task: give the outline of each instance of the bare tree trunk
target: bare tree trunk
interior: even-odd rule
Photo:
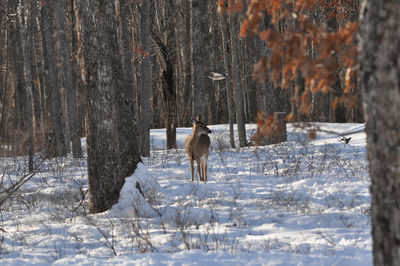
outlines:
[[[184,90],[183,94],[184,104],[184,112],[182,115],[185,127],[186,126],[190,125],[191,117],[193,113],[192,106],[193,89],[192,76],[192,62],[191,45],[187,45],[191,42],[191,17],[190,12],[185,12],[184,16],[185,30],[185,35],[184,56],[184,66],[185,70],[184,79]],[[184,3],[186,10],[190,10],[190,1],[184,1]]]
[[[231,23],[230,27],[231,31],[231,42],[232,52],[231,50],[232,58],[232,70],[235,88],[236,110],[236,117],[238,133],[239,141],[239,146],[243,147],[247,146],[245,126],[244,100],[244,98],[241,79],[239,71],[238,50],[238,28],[236,18],[233,16],[230,17]]]
[[[133,173],[137,165],[141,161],[137,144],[134,137],[136,133],[132,122],[127,121],[134,116],[132,105],[128,105],[126,97],[130,88],[124,88],[124,76],[121,72],[122,66],[120,51],[117,42],[115,1],[105,1],[93,2],[89,0],[82,0],[78,2],[83,32],[83,51],[87,69],[88,108],[89,114],[89,134],[87,139],[88,149],[88,168],[90,212],[95,213],[105,211],[118,201],[120,191],[124,183],[125,177]],[[127,139],[133,136],[133,141]]]
[[[0,104],[1,108],[3,106],[3,102],[2,101],[3,97],[1,97],[4,93],[6,90],[6,88],[2,86],[4,84],[4,80],[5,76],[6,76],[5,71],[7,68],[6,64],[7,60],[7,41],[8,43],[7,28],[6,21],[7,7],[8,1],[5,1],[4,7],[0,7],[0,36],[4,36],[0,40],[0,47],[4,48],[0,51],[0,98]],[[0,130],[0,140],[1,138],[1,129]],[[2,112],[0,110],[0,116]],[[0,123],[1,121],[1,116],[0,118]],[[1,127],[1,123],[0,126]]]
[[[216,71],[217,67],[216,63],[218,62],[216,59],[220,51],[218,45],[219,36],[218,19],[217,21],[219,15],[217,13],[216,6],[213,2],[207,1],[208,7],[206,6],[207,10],[205,10],[205,16],[209,18],[207,23],[203,23],[203,30],[205,37],[205,47],[206,51],[210,51],[206,55],[206,56],[204,61],[208,63],[204,69],[205,76],[206,102],[206,110],[208,115],[207,120],[207,124],[211,125],[218,123],[218,107],[217,96],[219,92],[219,82],[214,82],[206,76],[212,71]]]
[[[325,122],[332,122],[331,118],[332,108],[332,104],[330,94],[331,93],[327,93],[317,92],[312,94],[312,102],[311,119],[312,121]],[[309,44],[309,53],[310,55],[314,60],[317,56],[317,52],[315,47],[311,41]],[[314,22],[315,24],[319,24],[323,23],[320,18],[319,16],[313,16]]]
[[[25,129],[27,121],[27,117],[24,115],[27,113],[25,109],[27,105],[26,100],[26,92],[24,88],[24,82],[23,61],[22,48],[21,31],[21,27],[20,23],[16,22],[15,25],[16,25],[14,33],[15,35],[15,44],[14,48],[16,52],[14,59],[14,69],[16,80],[16,92],[15,96],[16,102],[16,110],[18,113],[18,129],[20,134]]]
[[[333,82],[331,95],[332,97],[331,102],[336,98],[340,97],[343,93],[341,82],[339,76],[340,67],[337,56],[333,56],[333,62],[330,62],[334,68],[334,72],[331,74]],[[332,7],[327,10],[327,26],[328,32],[338,32],[337,12],[336,7]],[[343,104],[337,104],[336,107],[332,110],[333,112],[332,122],[337,122],[342,123],[346,122],[346,110]],[[328,6],[332,0],[326,0]]]
[[[400,54],[400,18],[400,1],[390,1],[366,0],[361,11],[360,62],[361,86],[364,98],[364,108],[366,116],[366,125],[369,168],[371,179],[371,213],[373,248],[374,265],[400,265],[400,135],[400,125],[399,121],[400,107],[400,66],[399,62]]]
[[[67,126],[69,130],[72,143],[72,152],[74,158],[78,158],[82,157],[82,151],[80,137],[80,126],[78,122],[76,99],[76,90],[75,90],[70,59],[70,53],[66,33],[66,29],[65,22],[66,18],[65,9],[65,1],[53,0],[54,6],[56,25],[58,39],[58,43],[60,51],[62,67],[63,80],[64,84],[64,88],[66,92],[66,99],[67,111],[66,118]],[[67,140],[67,145],[69,148],[69,140]]]
[[[352,110],[351,108],[352,116],[352,122],[362,123],[365,122],[362,98],[361,90],[359,80],[357,75],[354,75],[352,79],[351,83],[354,84],[354,89],[352,89],[352,93],[356,95],[357,97],[357,101],[354,108]],[[359,10],[360,8],[360,0],[356,0],[351,2],[351,21],[354,22],[358,22],[360,14]],[[354,41],[354,47],[359,47],[358,39],[356,37]]]
[[[39,140],[38,146],[41,145],[42,138],[43,123],[42,108],[41,97],[40,92],[42,84],[40,81],[40,72],[38,62],[39,60],[36,51],[36,46],[41,43],[38,39],[40,38],[36,37],[41,34],[35,34],[35,30],[37,30],[36,18],[37,16],[36,11],[35,14],[32,14],[31,25],[31,29],[29,33],[30,35],[32,48],[30,50],[30,54],[32,61],[31,60],[32,68],[32,79],[34,80],[32,84],[33,109],[35,120],[34,131],[34,135],[39,136],[35,139]]]
[[[77,95],[78,103],[77,102],[78,110],[78,119],[80,127],[80,136],[86,136],[87,130],[87,99],[87,90],[85,89],[86,75],[86,68],[82,53],[83,46],[81,24],[79,20],[79,14],[77,6],[76,0],[71,0],[71,17],[72,21],[71,25],[72,31],[72,44],[73,58],[72,63],[73,73]]]
[[[140,156],[138,138],[139,140],[138,123],[139,117],[137,113],[136,91],[132,61],[132,51],[130,45],[131,41],[129,37],[128,23],[130,14],[128,6],[124,0],[120,0],[120,12],[119,31],[120,35],[118,36],[119,46],[121,56],[120,58],[122,65],[123,73],[122,86],[115,88],[117,93],[116,98],[117,123],[119,132],[119,145],[121,161],[119,166],[121,175],[128,176],[132,174],[136,168],[138,162],[141,161]]]
[[[15,117],[14,121],[15,121],[13,131],[11,136],[13,145],[15,149],[13,150],[19,155],[25,154],[25,146],[27,138],[24,134],[28,128],[27,105],[27,97],[25,88],[24,73],[24,69],[23,46],[21,32],[21,24],[18,20],[18,15],[13,22],[12,37],[10,40],[13,45],[11,54],[12,56],[13,70],[15,78],[15,83],[14,104],[15,108],[14,111]],[[18,9],[18,2],[15,1],[12,5],[12,9],[17,15]]]
[[[53,36],[52,9],[52,1],[47,1],[42,5],[41,14],[41,27],[43,38],[43,49],[45,68],[46,98],[46,145],[47,143],[46,153],[48,157],[59,156],[66,156],[68,152],[63,129],[62,121],[61,100],[57,75],[57,61],[55,52]]]
[[[150,157],[150,132],[151,110],[151,91],[152,87],[151,78],[151,62],[150,29],[150,1],[142,1],[140,10],[141,18],[141,41],[142,51],[145,51],[145,53],[142,57],[142,70],[140,94],[140,139],[141,137],[140,144],[141,155],[145,157]]]
[[[29,32],[32,28],[27,25],[32,25],[31,20],[32,20],[29,16],[29,11],[27,1],[23,1],[19,20],[21,24],[21,30],[24,64],[24,72],[26,95],[27,99],[26,100],[27,104],[26,111],[27,122],[28,136],[28,161],[29,171],[33,171],[34,142],[33,129],[33,123],[32,100],[32,78],[31,61],[31,57],[32,41],[28,40]]]
[[[233,123],[234,123],[233,101],[233,92],[232,88],[231,77],[229,74],[229,67],[228,62],[229,62],[226,44],[227,42],[227,32],[225,23],[223,23],[223,18],[221,15],[219,18],[219,22],[221,30],[222,45],[223,51],[224,60],[224,64],[225,78],[226,76],[225,82],[227,94],[227,104],[228,110],[229,126],[230,144],[232,148],[235,148],[234,133]]]
[[[35,61],[36,75],[36,83],[34,86],[33,94],[35,106],[35,111],[40,112],[37,116],[37,121],[39,132],[37,133],[37,137],[40,133],[40,141],[42,145],[45,145],[45,111],[45,107],[44,92],[45,88],[44,77],[44,63],[42,47],[42,43],[43,43],[41,31],[38,14],[34,16],[32,21],[34,30],[32,32],[33,42],[34,46],[33,53],[33,57]]]
[[[3,87],[1,98],[2,107],[1,109],[0,132],[0,139],[5,142],[8,142],[8,123],[7,119],[8,101],[8,83],[7,85],[9,70],[10,59],[9,61],[10,54],[9,56],[10,48],[10,30],[8,26],[6,24],[5,31],[5,47],[4,51],[6,52],[4,65],[5,67],[4,71],[5,71],[2,85]],[[7,0],[7,7],[6,12],[9,12],[9,3]]]
[[[84,106],[86,106],[87,98],[85,93],[83,93],[83,79],[81,74],[81,70],[79,60],[82,60],[81,51],[81,42],[77,32],[81,32],[78,28],[78,23],[75,10],[75,0],[70,0],[70,8],[69,10],[71,18],[71,60],[70,58],[71,64],[72,79],[74,82],[73,86],[75,89],[76,99],[79,99],[76,103],[76,112],[77,114],[76,119],[77,127],[77,131],[80,137],[84,136],[83,132],[84,132],[83,122],[86,108],[85,110]]]
[[[164,103],[164,120],[166,128],[167,149],[172,149],[176,148],[176,119],[177,115],[176,98],[176,92],[175,67],[177,59],[175,35],[174,1],[166,1],[163,13],[163,22],[161,32],[163,35],[163,42],[156,34],[152,34],[153,38],[160,50],[165,65],[161,72],[162,81],[161,92]]]
[[[193,66],[192,70],[193,86],[193,115],[195,116],[200,115],[202,119],[206,119],[206,98],[204,74],[204,66],[203,62],[205,59],[204,52],[204,44],[203,21],[206,14],[207,5],[207,1],[197,0],[191,0],[191,15],[192,23],[191,27],[192,31],[191,37],[192,49],[192,55],[193,57],[192,62]]]

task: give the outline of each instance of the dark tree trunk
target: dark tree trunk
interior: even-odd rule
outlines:
[[[28,153],[28,163],[29,171],[33,171],[34,142],[33,127],[33,122],[32,99],[32,84],[31,55],[32,43],[28,36],[30,36],[29,32],[31,29],[32,22],[30,17],[28,16],[29,12],[27,1],[23,1],[25,2],[21,3],[23,7],[20,14],[21,30],[24,64],[24,72],[26,96],[26,103],[27,103],[25,116],[27,117],[28,141],[27,139]]]
[[[42,48],[43,38],[40,27],[39,19],[38,15],[34,16],[32,21],[33,23],[32,27],[34,28],[32,35],[34,47],[33,52],[33,56],[35,63],[35,68],[36,75],[34,75],[36,81],[34,82],[33,93],[35,109],[35,114],[37,125],[38,132],[37,136],[40,141],[41,145],[44,145],[45,141],[45,128],[44,124],[45,114],[45,108],[44,91],[45,87],[44,80],[44,62]]]
[[[400,125],[399,121],[400,115],[400,66],[399,62],[400,54],[400,18],[400,1],[390,1],[366,0],[361,15],[361,22],[360,55],[359,59],[360,63],[361,85],[364,98],[364,108],[366,116],[366,126],[369,168],[371,179],[371,212],[374,265],[400,265],[400,137]]]
[[[75,88],[76,98],[79,102],[76,102],[77,124],[78,128],[77,130],[80,137],[84,136],[83,118],[85,113],[84,110],[87,110],[82,106],[86,106],[87,97],[86,96],[82,89],[84,86],[82,85],[83,83],[80,66],[78,58],[81,58],[81,53],[79,47],[80,47],[78,35],[78,24],[76,15],[75,10],[75,0],[70,0],[70,10],[69,10],[71,18],[71,60],[71,65],[72,79],[74,82],[73,87]]]
[[[165,121],[166,125],[167,139],[167,149],[176,149],[176,93],[174,77],[173,72],[174,74],[172,59],[168,59],[166,63],[166,69],[164,69],[162,75],[164,80],[163,85],[163,90],[166,107]]]
[[[8,102],[8,83],[7,85],[9,72],[10,62],[10,53],[12,49],[10,49],[10,44],[11,30],[7,24],[5,30],[5,47],[4,51],[6,51],[5,60],[4,66],[5,68],[4,76],[2,84],[3,88],[1,98],[2,107],[1,109],[0,132],[0,138],[2,142],[8,142],[8,119],[7,112],[9,107]],[[10,13],[10,4],[7,0],[7,7],[6,12]]]
[[[53,30],[52,1],[47,1],[42,5],[41,14],[41,27],[43,38],[43,52],[45,69],[46,111],[46,156],[49,157],[66,156],[68,151],[64,133],[62,121],[61,100],[57,75],[57,62],[54,45]]]
[[[166,129],[167,149],[172,149],[176,148],[176,127],[177,123],[176,118],[177,117],[176,96],[175,66],[177,61],[175,34],[174,1],[167,1],[165,4],[165,8],[163,11],[164,21],[163,25],[164,35],[162,41],[159,36],[153,34],[153,38],[160,50],[161,55],[165,65],[161,72],[162,83],[161,88],[161,92],[163,100],[164,120]]]
[[[70,60],[70,53],[67,39],[65,22],[66,18],[65,9],[65,1],[57,0],[53,0],[54,4],[55,15],[56,25],[58,40],[58,44],[60,51],[61,58],[63,79],[66,98],[67,111],[66,118],[66,123],[70,133],[70,137],[72,142],[72,152],[74,158],[78,158],[82,157],[82,151],[80,137],[80,127],[77,113],[76,96],[76,91],[75,89]],[[69,140],[67,140],[67,145],[69,148]]]
[[[120,0],[121,5],[120,20],[119,26],[121,35],[119,37],[121,55],[120,61],[121,60],[123,72],[122,86],[118,86],[115,88],[117,93],[116,98],[117,123],[119,132],[119,145],[121,161],[119,166],[121,175],[129,176],[133,173],[137,166],[137,163],[141,161],[138,141],[139,137],[138,126],[137,124],[138,120],[135,82],[133,78],[133,73],[132,56],[128,28],[129,10],[128,6],[124,0]],[[114,60],[118,60],[117,56]]]
[[[231,34],[231,45],[232,49],[231,53],[232,59],[232,71],[234,83],[235,90],[236,108],[236,116],[237,128],[239,140],[239,146],[243,147],[247,146],[245,126],[245,119],[244,100],[244,96],[243,92],[241,79],[239,71],[238,44],[238,31],[237,18],[231,15],[230,19],[231,25],[230,24]]]
[[[358,78],[360,78],[356,75],[354,75],[352,79],[351,83],[354,84],[354,88],[351,92],[357,96],[357,102],[354,108],[351,110],[352,114],[352,122],[362,123],[365,122],[364,115],[363,105],[360,84]],[[351,4],[351,21],[356,23],[359,19],[360,11],[359,13],[360,5],[360,0],[356,0],[358,1],[352,1]],[[353,41],[355,47],[359,47],[358,38]]]
[[[152,87],[151,76],[151,63],[150,30],[150,1],[142,1],[140,10],[141,20],[141,41],[142,51],[145,51],[145,53],[142,57],[142,69],[140,95],[140,138],[141,138],[140,142],[141,148],[140,146],[141,155],[145,157],[150,157],[150,132],[151,110],[151,91]]]
[[[267,116],[273,115],[276,112],[281,112],[285,111],[285,95],[284,97],[285,92],[279,87],[275,87],[272,81],[267,78],[265,81],[264,88],[265,90],[263,94],[264,105],[265,109],[263,109]],[[272,27],[271,22],[271,16],[266,16],[263,22],[266,29]],[[266,57],[270,57],[272,52],[268,45],[265,48],[265,53]]]
[[[82,35],[81,24],[79,20],[79,16],[78,11],[76,0],[71,0],[71,24],[72,32],[71,36],[72,42],[72,51],[73,55],[72,64],[73,75],[76,89],[78,102],[77,101],[78,116],[78,120],[80,127],[80,136],[86,136],[87,130],[87,90],[85,89],[85,85],[86,69],[82,53]]]
[[[257,112],[264,109],[264,104],[262,100],[264,97],[264,90],[265,82],[261,83],[249,77],[249,88],[248,104],[249,112],[248,110],[249,116],[249,122],[254,123],[257,117]],[[250,72],[253,68],[254,63],[262,57],[265,50],[265,42],[261,41],[259,38],[255,37],[252,41],[252,46],[253,50],[252,55],[252,61],[250,61]]]
[[[219,25],[220,23],[221,35],[223,52],[224,60],[224,65],[225,77],[226,77],[225,81],[227,96],[227,105],[229,122],[229,126],[230,144],[232,148],[235,148],[234,133],[233,122],[234,124],[233,96],[233,92],[231,80],[232,77],[229,74],[229,58],[228,56],[226,43],[228,43],[227,40],[227,32],[226,23],[223,23],[223,18],[224,17],[220,16]]]
[[[331,116],[332,110],[332,104],[331,100],[330,93],[323,93],[319,91],[317,92],[312,94],[312,105],[310,121],[327,122],[332,122]],[[312,42],[310,42],[308,48],[308,53],[311,58],[315,59],[317,56],[317,52]],[[315,24],[319,24],[324,23],[318,19],[317,16],[313,16],[314,22]]]
[[[332,58],[332,62],[328,62],[331,66],[332,71],[331,76],[331,80],[333,80],[332,90],[331,95],[332,97],[331,102],[338,98],[343,94],[343,90],[339,76],[340,66],[336,55]],[[327,12],[327,26],[328,32],[332,32],[336,33],[338,30],[337,12],[336,7],[333,6],[332,8],[328,8]],[[333,115],[331,121],[336,122],[342,123],[346,122],[346,110],[343,104],[338,104],[335,106],[333,106]],[[331,0],[326,0],[327,4],[330,5]]]
[[[4,3],[4,7],[0,7],[0,36],[3,36],[3,38],[0,38],[0,47],[4,48],[0,51],[0,70],[1,68],[0,75],[0,103],[1,109],[3,106],[3,97],[2,97],[6,90],[7,89],[3,86],[7,68],[7,48],[8,44],[7,27],[6,22],[7,6],[8,2],[7,0],[5,5]],[[1,140],[1,115],[2,111],[0,111],[0,142]]]
[[[36,45],[37,47],[41,42],[37,36],[41,34],[37,34],[36,13],[32,14],[30,36],[32,43],[32,47],[30,50],[32,60],[31,65],[32,63],[32,90],[33,104],[34,108],[33,109],[35,120],[35,124],[34,126],[35,130],[35,134],[38,140],[42,140],[43,121],[42,110],[41,94],[40,92],[42,84],[40,81],[40,77],[41,73],[39,67]]]
[[[87,70],[88,107],[89,115],[89,133],[87,138],[88,150],[88,168],[90,212],[95,213],[107,210],[118,201],[120,191],[124,183],[125,177],[132,174],[141,160],[139,154],[137,143],[133,140],[128,141],[128,134],[134,137],[136,133],[132,122],[127,121],[134,116],[132,105],[127,103],[128,88],[124,88],[124,76],[121,71],[122,67],[116,32],[116,11],[114,1],[104,1],[94,2],[87,0],[78,1],[83,33],[83,52]]]
[[[15,46],[13,47],[14,53],[14,72],[16,80],[15,86],[16,90],[15,98],[17,118],[18,120],[16,129],[18,130],[17,134],[20,135],[24,131],[27,126],[27,120],[26,113],[27,115],[26,109],[27,105],[26,98],[27,100],[26,92],[24,86],[25,86],[24,81],[24,63],[23,52],[22,54],[23,49],[21,35],[21,25],[17,20],[14,25],[15,25],[14,32],[14,41]],[[18,145],[23,145],[22,143],[14,143]]]
[[[184,104],[184,112],[182,116],[184,126],[190,125],[191,117],[193,113],[192,109],[192,105],[193,89],[191,68],[192,62],[191,46],[186,44],[191,43],[191,19],[190,12],[185,12],[184,16],[185,30],[185,44],[183,48],[184,50],[184,86],[183,90],[184,90],[183,94]],[[188,11],[190,8],[190,1],[184,1],[185,7]]]
[[[206,94],[206,108],[208,116],[207,119],[207,124],[211,125],[213,124],[217,124],[219,115],[218,112],[218,107],[217,96],[219,93],[219,82],[215,82],[206,76],[212,71],[220,71],[217,67],[216,63],[219,61],[215,60],[220,50],[218,49],[219,41],[218,43],[219,37],[218,16],[215,4],[209,1],[206,1],[208,6],[204,12],[204,16],[209,17],[208,23],[203,23],[203,27],[202,29],[205,34],[205,51],[210,51],[206,53],[205,62],[208,62],[207,66],[203,69],[205,82]],[[207,13],[207,8],[209,11],[209,13]]]
[[[21,24],[17,15],[12,22],[13,27],[11,33],[10,43],[12,44],[10,57],[12,64],[11,68],[14,75],[14,87],[15,91],[14,96],[14,109],[12,122],[12,129],[10,139],[13,146],[13,150],[17,155],[21,155],[25,154],[25,148],[27,137],[25,133],[28,127],[27,124],[28,120],[27,113],[27,97],[25,88],[24,73],[24,65],[23,50],[21,34]],[[17,14],[18,6],[18,1],[12,2],[11,10]]]
[[[203,61],[205,61],[204,46],[204,40],[203,25],[205,18],[207,6],[207,1],[199,0],[191,0],[191,15],[192,23],[191,27],[192,31],[191,37],[192,49],[192,62],[193,66],[192,70],[193,86],[193,115],[195,116],[200,115],[202,119],[206,119],[206,98],[204,74],[204,66]]]

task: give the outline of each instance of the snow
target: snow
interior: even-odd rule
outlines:
[[[110,211],[111,216],[116,217],[132,217],[136,216],[141,217],[155,217],[156,215],[155,211],[142,195],[136,186],[137,183],[141,184],[140,189],[145,191],[154,191],[158,192],[160,189],[156,179],[152,178],[148,171],[147,167],[140,163],[139,163],[133,175],[125,179],[125,184],[121,190],[119,199],[118,203],[114,205]]]
[[[155,129],[151,131],[151,156],[143,161],[132,176],[127,177],[118,202],[109,212],[93,215],[88,212],[86,159],[60,158],[45,161],[39,173],[25,184],[22,191],[1,207],[0,258],[2,265],[111,265],[292,265],[372,265],[372,242],[371,238],[369,180],[364,128],[362,124],[342,124],[314,123],[320,130],[316,139],[310,140],[305,130],[288,124],[288,142],[267,146],[238,148],[234,149],[229,147],[228,125],[210,126],[212,144],[208,162],[208,182],[191,181],[190,165],[184,150],[185,137],[191,133],[191,128],[178,128],[177,133],[177,149],[165,150],[165,129]],[[27,158],[1,158],[1,170],[4,175],[4,184],[8,185],[27,171]],[[338,141],[343,133],[352,138],[348,145]],[[247,125],[248,140],[256,130],[256,125]],[[138,182],[146,198],[135,187]],[[82,147],[86,150],[84,138]]]

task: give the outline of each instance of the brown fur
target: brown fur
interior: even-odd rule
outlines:
[[[193,126],[193,130],[192,134],[187,137],[185,144],[185,149],[190,161],[191,167],[192,181],[194,181],[194,161],[196,161],[200,181],[207,182],[207,163],[210,144],[210,137],[205,134],[211,133],[211,130],[203,123],[201,121],[195,120]],[[203,160],[200,159],[203,157]]]

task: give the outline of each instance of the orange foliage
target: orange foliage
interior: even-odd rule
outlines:
[[[253,78],[262,82],[269,74],[269,79],[277,86],[288,89],[292,81],[296,79],[297,73],[301,73],[305,81],[305,89],[300,96],[297,88],[292,101],[298,104],[300,113],[308,114],[311,109],[311,93],[321,92],[327,93],[335,81],[335,76],[339,66],[345,70],[343,94],[332,102],[335,109],[339,104],[347,103],[351,108],[355,104],[357,97],[351,94],[355,87],[355,81],[358,75],[356,37],[358,27],[357,23],[351,21],[354,12],[358,11],[357,1],[341,0],[249,0],[247,6],[246,15],[240,29],[240,36],[242,37],[258,35],[260,39],[266,41],[271,53],[268,57],[262,57],[259,62],[254,65]],[[344,25],[339,25],[336,32],[329,31],[326,26],[315,23],[310,15],[314,13],[317,7],[325,13],[327,18],[334,18],[347,21]],[[240,0],[218,0],[218,8],[221,14],[225,12],[231,13],[241,11],[244,3]],[[269,16],[271,25],[265,29],[260,28],[261,22],[265,15]],[[271,125],[273,118],[266,118],[260,115],[258,123]],[[289,21],[292,26],[282,29],[279,24],[284,21]],[[309,52],[311,48],[318,54],[316,58],[310,56]],[[292,113],[287,116],[287,120],[294,119],[295,115]]]
[[[333,81],[333,74],[338,68],[336,57],[344,68],[353,70],[346,77],[346,81],[350,80],[353,75],[357,75],[356,64],[357,48],[354,44],[358,28],[357,23],[349,21],[336,32],[328,32],[324,26],[316,25],[307,14],[318,6],[331,16],[345,17],[349,16],[348,5],[353,5],[352,1],[340,0],[299,0],[295,1],[289,0],[251,0],[247,7],[246,17],[242,23],[240,31],[241,37],[258,35],[261,40],[265,40],[272,53],[269,58],[263,58],[255,65],[253,77],[258,80],[263,81],[268,71],[271,71],[271,79],[275,84],[287,88],[292,80],[296,78],[296,74],[299,70],[307,82],[307,88],[314,93],[318,91],[328,92]],[[237,12],[243,8],[242,0],[228,0],[228,4],[225,8],[226,0],[219,0],[218,6],[222,12]],[[295,21],[295,29],[287,29],[283,32],[278,32],[278,23],[284,19]],[[260,20],[267,14],[271,19],[272,26],[260,32]],[[311,44],[320,57],[313,59],[306,53]],[[350,92],[351,83],[347,83],[346,93]],[[328,13],[333,7],[335,12]]]
[[[273,115],[267,116],[262,112],[258,112],[257,115],[257,131],[253,138],[253,139],[257,145],[258,144],[261,138],[265,136],[269,136],[271,135],[279,132],[278,121],[278,114],[276,113]]]

